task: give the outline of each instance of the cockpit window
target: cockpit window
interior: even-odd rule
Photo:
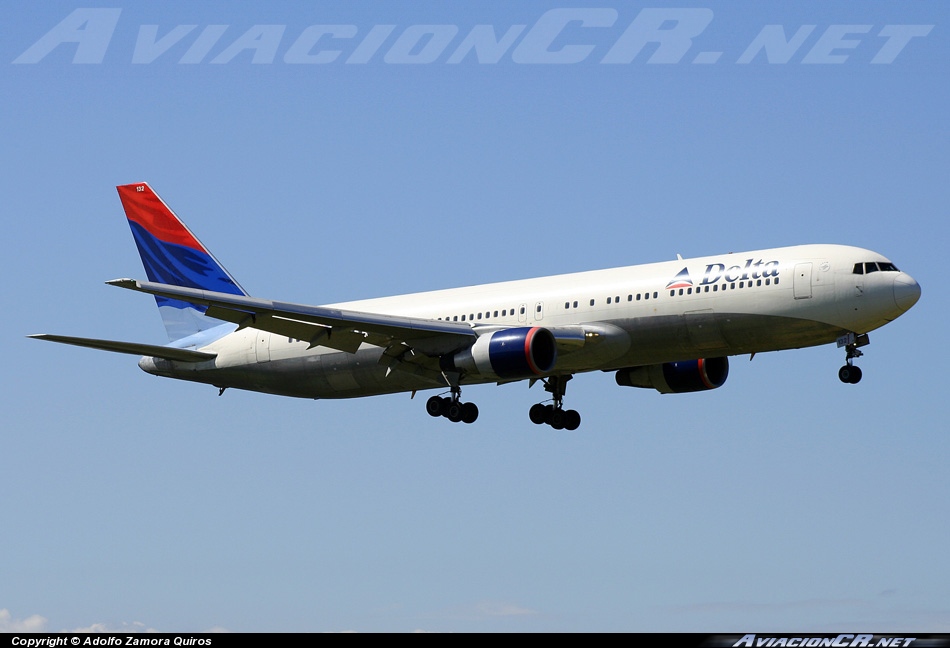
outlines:
[[[853,270],[853,274],[859,275],[868,274],[879,271],[886,272],[900,272],[891,262],[867,262],[865,263],[855,263]]]

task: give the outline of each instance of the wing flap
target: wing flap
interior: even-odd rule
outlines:
[[[308,342],[311,347],[322,346],[354,354],[367,338],[362,333],[276,316],[271,313],[263,312],[256,313],[217,306],[209,306],[206,313],[210,317],[238,324],[240,328],[249,327],[287,337]],[[388,338],[384,341],[388,343]]]
[[[141,356],[148,356],[183,362],[202,362],[215,359],[217,354],[184,349],[180,349],[164,346],[108,340],[44,334],[34,334],[27,337],[95,349]]]

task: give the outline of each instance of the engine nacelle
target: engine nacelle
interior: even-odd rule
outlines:
[[[728,376],[728,358],[722,357],[627,368],[618,370],[616,374],[617,385],[646,388],[652,388],[662,393],[685,393],[715,389],[723,385]]]
[[[496,331],[480,336],[471,347],[455,354],[450,360],[452,367],[463,371],[500,379],[520,379],[544,375],[552,371],[557,359],[557,347],[554,335],[547,329],[540,327],[520,327]]]

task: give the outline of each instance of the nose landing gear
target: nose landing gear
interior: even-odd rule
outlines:
[[[862,379],[862,370],[858,367],[853,365],[854,359],[864,355],[858,348],[869,344],[869,338],[867,334],[859,334],[850,333],[838,339],[838,347],[846,347],[846,364],[839,369],[838,374],[839,380],[844,383],[849,384],[856,384]]]

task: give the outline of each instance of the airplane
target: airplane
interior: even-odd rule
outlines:
[[[832,344],[845,348],[845,362],[838,374],[842,383],[857,384],[863,373],[853,362],[869,342],[868,333],[907,312],[920,299],[920,285],[881,254],[857,247],[826,244],[802,245],[647,264],[317,306],[252,298],[146,182],[116,187],[149,280],[117,279],[105,283],[154,296],[170,340],[168,346],[46,334],[28,337],[140,356],[139,367],[150,374],[214,385],[221,393],[230,388],[312,399],[346,398],[441,389],[425,402],[428,415],[471,424],[479,417],[476,404],[461,401],[461,387],[484,383],[541,382],[550,397],[529,409],[530,421],[560,429],[577,430],[581,414],[564,406],[567,383],[577,374],[595,371],[614,372],[617,385],[653,389],[663,393],[687,393],[720,388],[728,378],[730,356]]]

